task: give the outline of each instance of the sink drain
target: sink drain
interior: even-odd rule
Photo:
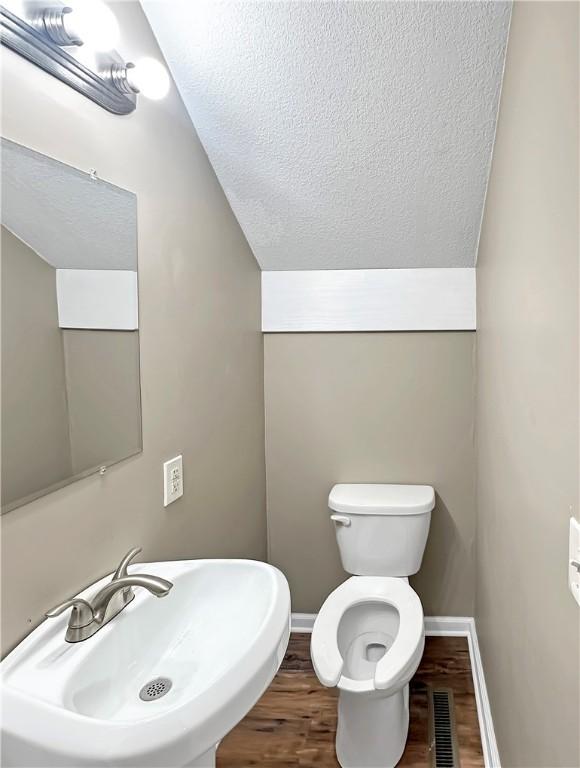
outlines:
[[[140,691],[139,694],[140,699],[144,701],[149,701],[159,699],[168,693],[172,686],[172,682],[169,678],[159,677],[150,681],[143,686]]]

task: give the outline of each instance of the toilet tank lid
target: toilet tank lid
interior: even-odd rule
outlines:
[[[375,484],[357,483],[359,484],[338,484],[333,487],[329,495],[328,505],[332,511],[354,514],[399,515],[403,514],[414,515],[430,512],[435,507],[435,493],[431,486],[421,485]]]

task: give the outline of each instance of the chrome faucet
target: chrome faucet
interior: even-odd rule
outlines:
[[[165,597],[174,584],[162,578],[145,574],[128,575],[127,566],[132,559],[141,552],[141,548],[134,548],[127,553],[119,565],[111,581],[104,586],[90,599],[73,598],[56,606],[45,614],[47,618],[54,618],[69,608],[72,608],[65,639],[69,643],[84,641],[93,635],[126,607],[135,597],[132,587],[143,587],[157,597]]]

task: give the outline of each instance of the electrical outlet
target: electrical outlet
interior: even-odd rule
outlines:
[[[164,506],[167,506],[183,496],[183,469],[182,456],[180,455],[163,464],[164,490]]]

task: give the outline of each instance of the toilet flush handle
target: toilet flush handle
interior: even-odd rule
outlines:
[[[336,514],[331,514],[331,520],[337,524],[344,525],[342,526],[348,527],[351,525],[351,521],[348,516]]]

